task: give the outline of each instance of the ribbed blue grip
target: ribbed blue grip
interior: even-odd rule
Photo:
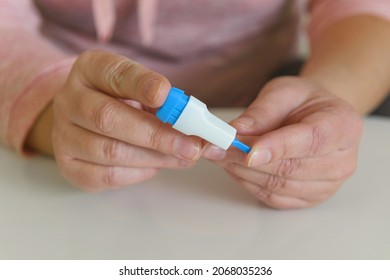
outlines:
[[[186,106],[189,100],[189,96],[186,95],[183,90],[176,88],[172,87],[169,93],[167,98],[162,106],[163,107],[160,107],[156,113],[156,115],[161,121],[165,123],[167,122],[171,124],[172,125],[174,125]]]

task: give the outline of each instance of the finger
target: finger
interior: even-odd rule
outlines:
[[[206,143],[203,148],[202,151],[202,156],[207,159],[215,161],[220,161],[224,160],[227,154],[227,151],[214,145],[210,143]]]
[[[289,77],[284,77],[275,79],[268,83],[261,91],[257,97],[247,109],[243,113],[240,117],[232,121],[231,123],[237,130],[239,134],[248,135],[260,135],[279,128],[289,114],[304,103],[307,99],[310,92],[308,89],[306,84],[303,85],[297,78]]]
[[[240,150],[235,147],[231,146],[228,150],[224,150],[210,143],[206,143],[203,147],[202,156],[207,159],[218,162],[218,161],[229,162],[240,162],[245,164],[247,156],[247,154]],[[241,137],[240,135],[240,140],[251,147],[254,144],[257,137],[249,136]]]
[[[355,171],[357,163],[357,152],[349,150],[337,151],[327,155],[319,157],[307,158],[294,158],[278,160],[269,164],[257,166],[255,169],[260,172],[288,179],[300,181],[343,181],[350,177]]]
[[[238,164],[226,164],[224,168],[228,173],[251,183],[257,185],[270,192],[285,196],[299,198],[312,201],[324,200],[335,193],[340,185],[340,181],[298,181],[276,176],[271,174],[263,173]]]
[[[90,89],[85,89],[80,94],[70,92],[65,101],[64,106],[58,106],[58,110],[62,110],[61,114],[66,116],[70,121],[80,126],[99,134],[116,139],[129,144],[158,151],[165,154],[177,156],[189,160],[195,160],[199,158],[201,147],[201,142],[199,138],[184,135],[159,121],[154,115],[132,107],[125,104],[113,98]]]
[[[59,148],[60,152],[68,155],[73,158],[75,158],[92,163],[109,166],[133,167],[142,168],[187,168],[193,165],[193,162],[187,160],[183,160],[176,157],[166,155],[156,151],[136,146],[91,132],[69,123],[65,128],[63,132],[63,140],[65,143]]]
[[[279,160],[293,158],[300,158],[321,156],[336,151],[345,150],[353,147],[357,145],[360,134],[361,121],[358,116],[340,115],[335,115],[319,112],[310,116],[310,118],[300,123],[288,125],[260,136],[253,146],[248,158],[248,166],[253,167]]]
[[[158,173],[158,169],[152,168],[130,168],[114,166],[106,166],[93,164],[75,159],[71,160],[63,160],[59,159],[57,162],[60,168],[59,169],[64,177],[73,185],[85,191],[95,192],[127,186],[139,183],[150,179]]]
[[[289,179],[303,181],[311,181],[315,180],[322,181],[341,181],[346,179],[354,173],[357,163],[357,147],[352,148],[340,151],[336,151],[323,156],[304,158],[290,158],[278,160],[267,164],[251,167],[254,169],[261,172]],[[222,165],[229,163],[237,163],[246,166],[247,160],[246,155],[238,150],[232,149],[226,151],[214,146],[206,147],[206,151],[203,151],[203,156],[216,162],[217,164]]]
[[[266,205],[273,208],[280,209],[295,209],[306,208],[314,206],[320,203],[322,201],[313,202],[315,201],[310,201],[303,199],[295,197],[284,196],[270,191],[258,185],[242,179],[233,177],[233,178],[239,185],[243,187],[256,197],[260,201]]]
[[[259,96],[244,113],[242,117],[232,122],[240,134],[260,136],[253,147],[247,161],[250,166],[256,166],[278,160],[290,158],[300,158],[323,155],[333,151],[345,149],[358,142],[361,130],[361,119],[351,107],[341,100],[334,97],[302,79],[294,78],[281,78],[273,81],[266,86]]]
[[[132,99],[138,101],[143,104],[154,108],[159,107],[163,104],[171,87],[170,83],[165,77],[160,74],[150,70],[143,66],[125,57],[107,52],[101,51],[87,51],[81,55],[75,64],[71,72],[71,80],[78,81],[89,87],[106,93],[114,97],[126,99]]]

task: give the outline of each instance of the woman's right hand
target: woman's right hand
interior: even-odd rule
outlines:
[[[169,81],[161,75],[146,68],[139,64],[124,57],[101,51],[89,51],[82,54],[75,63],[62,90],[55,97],[53,103],[53,119],[52,138],[54,154],[61,173],[72,184],[88,191],[96,191],[129,185],[144,181],[156,175],[160,168],[185,168],[190,166],[200,157],[201,147],[201,140],[197,138],[186,136],[165,125],[151,113],[163,104],[171,87]]]

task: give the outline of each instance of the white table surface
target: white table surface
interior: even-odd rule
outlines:
[[[59,174],[53,160],[39,157],[29,160],[22,159],[0,145],[0,259],[390,259],[390,119],[369,117],[365,121],[365,127],[357,172],[332,199],[321,205],[310,209],[283,211],[271,209],[263,206],[244,190],[240,188],[221,169],[204,159],[193,169],[181,171],[164,171],[156,178],[142,184],[115,191],[94,194],[84,193],[69,186]],[[232,119],[238,111],[221,111],[217,113],[225,119]]]

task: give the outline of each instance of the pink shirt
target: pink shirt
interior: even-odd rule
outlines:
[[[309,34],[312,43],[328,27],[341,19],[358,14],[370,14],[390,20],[390,0],[311,0],[307,9],[305,0],[288,1],[282,0],[201,0],[194,1],[172,0],[30,0],[0,0],[0,137],[2,142],[23,153],[25,139],[35,120],[60,89],[77,55],[84,50],[100,48],[124,55],[165,75],[173,84],[200,98],[211,106],[247,105],[258,92],[270,73],[295,55],[297,38],[301,30],[300,18],[306,10],[310,11]]]

